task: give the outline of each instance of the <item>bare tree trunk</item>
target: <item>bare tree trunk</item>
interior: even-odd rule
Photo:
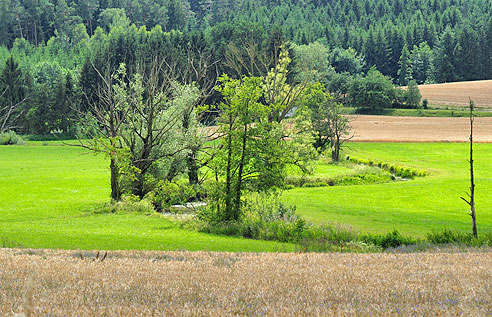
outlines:
[[[334,150],[332,153],[332,158],[333,162],[338,162],[339,160],[339,156],[341,144],[340,136],[341,135],[337,134],[335,139],[335,143]]]
[[[244,127],[242,142],[242,151],[240,160],[239,164],[237,180],[236,186],[234,214],[234,220],[239,220],[240,211],[241,203],[241,198],[243,170],[244,169],[246,149],[247,139],[247,124],[245,124]]]
[[[474,170],[473,149],[473,131],[474,113],[473,115],[474,105],[470,99],[470,139],[469,137],[470,143],[470,161],[469,159],[470,167],[470,194],[466,193],[469,197],[469,202],[466,198],[461,197],[470,207],[470,215],[472,219],[472,229],[473,235],[476,239],[478,237],[476,221],[475,202],[474,200],[475,196]]]
[[[89,29],[91,38],[93,35],[93,31],[92,20],[93,19],[89,18]]]
[[[118,201],[121,199],[121,195],[119,183],[119,173],[115,158],[111,158],[110,161],[111,182],[111,196],[113,200]]]
[[[228,153],[227,154],[226,180],[225,207],[226,208],[225,212],[225,216],[226,220],[230,220],[232,212],[231,191],[231,182],[232,174],[231,176],[232,162],[232,128],[233,120],[230,116],[229,128],[227,148]]]
[[[198,175],[198,171],[199,167],[197,163],[196,154],[192,150],[191,153],[189,153],[187,157],[188,177],[190,185],[194,185],[198,184],[199,180]]]
[[[38,46],[38,39],[37,24],[35,20],[34,22],[34,30],[35,44],[37,48]]]
[[[20,37],[23,38],[24,38],[23,30],[21,25],[20,18],[21,17],[17,16],[18,26],[20,34]]]
[[[474,178],[473,153],[473,123],[474,119],[473,112],[473,103],[470,103],[470,184],[471,182],[470,189],[470,202],[472,222],[472,228],[474,237],[476,238],[478,237],[476,221],[475,204],[474,198],[475,198],[474,192],[475,190]]]

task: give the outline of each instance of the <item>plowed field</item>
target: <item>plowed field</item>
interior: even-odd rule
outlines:
[[[477,106],[488,107],[492,107],[492,80],[485,80],[483,81],[474,81],[450,83],[441,84],[421,85],[419,87],[423,98],[427,98],[431,105],[465,106],[469,104],[469,99],[471,98]]]
[[[470,134],[470,123],[468,118],[434,117],[405,117],[387,116],[360,115],[356,116],[350,116],[353,136],[351,141],[360,142],[467,142]],[[492,117],[475,118],[474,127],[474,142],[492,143]]]

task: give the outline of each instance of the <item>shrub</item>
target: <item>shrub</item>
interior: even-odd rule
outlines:
[[[399,246],[416,244],[418,241],[410,237],[403,236],[396,230],[393,231],[384,235],[366,234],[362,235],[361,238],[362,242],[371,243],[378,246],[382,247],[383,249],[399,247]]]
[[[25,144],[21,136],[17,135],[15,131],[7,131],[9,132],[1,133],[0,136],[0,145],[23,145]]]
[[[205,195],[202,187],[197,185],[193,186],[188,184],[179,184],[174,182],[164,181],[160,181],[154,190],[148,193],[144,198],[144,200],[150,201],[158,212],[169,211],[171,206],[180,204],[183,205],[190,201],[192,201]]]
[[[342,175],[335,177],[324,177],[302,176],[291,175],[286,177],[284,185],[284,188],[302,187],[321,187],[339,185],[356,185],[376,183],[382,183],[391,181],[391,177],[388,173],[382,172],[376,168],[370,168],[362,166],[353,170],[353,174]]]
[[[140,200],[138,196],[132,195],[124,195],[121,201],[115,202],[117,201],[112,201],[111,203],[105,204],[92,211],[95,213],[131,213],[136,212],[150,214],[155,212],[153,205],[148,201],[144,200]]]
[[[422,101],[422,105],[423,109],[427,109],[428,107],[428,101],[427,99],[423,99]]]
[[[372,160],[361,159],[359,158],[351,157],[347,155],[345,160],[358,164],[366,165],[371,166],[377,166],[382,169],[387,170],[391,173],[397,176],[404,178],[412,178],[416,176],[424,176],[428,175],[427,171],[422,171],[417,169],[400,166],[380,161],[376,162]]]
[[[458,231],[451,230],[447,228],[440,232],[434,231],[427,234],[428,241],[434,244],[460,244],[477,247],[482,246],[492,246],[492,232],[481,234],[476,238],[470,233],[465,233]]]

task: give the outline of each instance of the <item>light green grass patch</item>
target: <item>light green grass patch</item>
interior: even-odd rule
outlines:
[[[318,188],[297,188],[285,192],[283,198],[287,203],[296,203],[299,214],[315,222],[333,222],[349,224],[355,229],[370,232],[384,233],[396,229],[403,233],[421,237],[432,230],[441,230],[445,227],[465,231],[471,231],[471,220],[467,212],[467,206],[460,198],[468,191],[469,183],[468,144],[434,143],[421,143],[417,144],[403,143],[351,143],[348,153],[357,157],[383,161],[430,171],[429,176],[409,181],[366,185],[324,187]],[[492,202],[489,198],[492,191],[492,144],[475,144],[476,202],[479,231],[492,231]]]
[[[26,146],[0,146],[0,239],[0,246],[12,247],[18,246],[38,248],[90,249],[210,250],[217,251],[293,251],[294,245],[211,235],[181,229],[176,223],[159,215],[129,214],[96,214],[88,212],[110,201],[109,174],[108,163],[103,156],[95,156],[82,148],[63,146],[58,142],[48,146],[42,146],[43,142],[31,142]]]

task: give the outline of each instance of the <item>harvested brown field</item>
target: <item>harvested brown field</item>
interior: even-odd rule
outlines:
[[[492,107],[492,80],[484,80],[482,81],[476,81],[460,82],[440,84],[418,85],[423,98],[427,98],[430,105],[468,106],[470,97],[474,102],[476,106],[483,107]]]
[[[468,118],[446,117],[407,117],[364,115],[350,116],[352,131],[354,135],[351,141],[360,142],[468,142],[470,130],[470,123]],[[474,142],[488,143],[492,142],[492,117],[476,117],[474,124]]]
[[[406,254],[270,254],[191,252],[111,252],[104,261],[94,260],[96,255],[84,253],[83,259],[78,251],[57,251],[0,249],[0,316],[15,314],[103,316],[116,314],[125,316],[144,315],[270,315],[387,315],[400,313],[406,315],[464,315],[483,316],[492,314],[492,253],[488,250],[433,252]]]

